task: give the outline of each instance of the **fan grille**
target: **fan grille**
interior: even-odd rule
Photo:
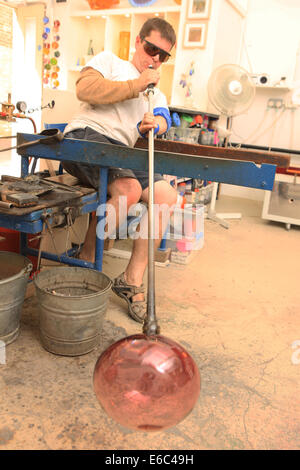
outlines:
[[[255,97],[256,89],[254,84],[250,76],[246,70],[239,66],[231,64],[226,64],[215,69],[211,75],[208,84],[208,93],[211,103],[224,115],[232,117],[247,111],[251,105]]]

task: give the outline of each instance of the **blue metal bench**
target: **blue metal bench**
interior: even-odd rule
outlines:
[[[118,146],[110,144],[72,139],[65,139],[59,143],[51,145],[38,144],[18,151],[21,156],[21,176],[28,175],[30,157],[43,158],[52,160],[88,163],[100,169],[99,191],[82,197],[80,201],[80,214],[96,211],[99,206],[106,203],[107,193],[107,182],[108,168],[112,166],[148,171],[148,150]],[[265,163],[258,165],[250,161],[243,161],[167,152],[155,151],[155,172],[183,177],[196,178],[218,182],[267,190],[272,190],[276,171],[276,165]],[[0,214],[0,226],[17,230],[21,232],[21,251],[24,255],[29,254],[37,256],[38,251],[27,246],[27,233],[36,233],[42,231],[45,214],[50,222],[53,215],[53,209],[48,207],[45,211],[33,211],[26,216],[10,216],[8,212]],[[71,265],[93,268],[102,271],[104,236],[96,237],[96,244],[95,263],[86,262],[72,257],[73,253],[71,250],[58,256],[52,253],[42,252],[42,257]],[[22,143],[36,140],[41,137],[34,134],[19,133],[17,140],[18,145]],[[105,215],[98,215],[98,223],[103,219]]]

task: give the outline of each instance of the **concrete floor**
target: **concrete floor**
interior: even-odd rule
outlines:
[[[92,376],[95,363],[102,350],[118,339],[141,331],[141,326],[127,317],[124,303],[112,293],[104,323],[101,345],[95,351],[83,356],[71,358],[53,355],[44,350],[39,341],[38,313],[35,295],[25,300],[22,314],[20,334],[17,340],[6,348],[6,365],[0,365],[0,449],[131,449],[167,450],[192,449],[300,449],[300,409],[299,402],[300,352],[292,348],[292,343],[300,339],[299,292],[300,226],[287,231],[282,224],[264,221],[260,217],[262,203],[223,196],[216,207],[223,212],[243,212],[242,220],[231,220],[229,231],[211,221],[205,221],[205,246],[188,266],[171,265],[165,268],[156,268],[156,282],[157,312],[162,333],[183,345],[198,363],[202,381],[200,397],[192,413],[180,424],[163,432],[147,434],[124,429],[113,421],[103,412],[94,395],[92,384]],[[112,278],[124,270],[126,261],[105,256],[103,271]]]

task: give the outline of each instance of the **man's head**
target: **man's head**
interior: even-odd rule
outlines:
[[[136,39],[136,51],[133,58],[133,62],[137,69],[141,72],[146,69],[151,65],[156,70],[163,62],[167,61],[171,54],[170,53],[172,48],[176,42],[176,34],[172,26],[166,21],[160,18],[156,17],[146,21],[142,27],[139,34]]]

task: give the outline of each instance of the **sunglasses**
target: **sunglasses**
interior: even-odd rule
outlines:
[[[153,57],[159,54],[159,61],[162,62],[166,62],[169,58],[171,55],[171,54],[162,49],[155,45],[145,39],[143,39],[144,43],[143,46],[144,50],[149,56]]]

